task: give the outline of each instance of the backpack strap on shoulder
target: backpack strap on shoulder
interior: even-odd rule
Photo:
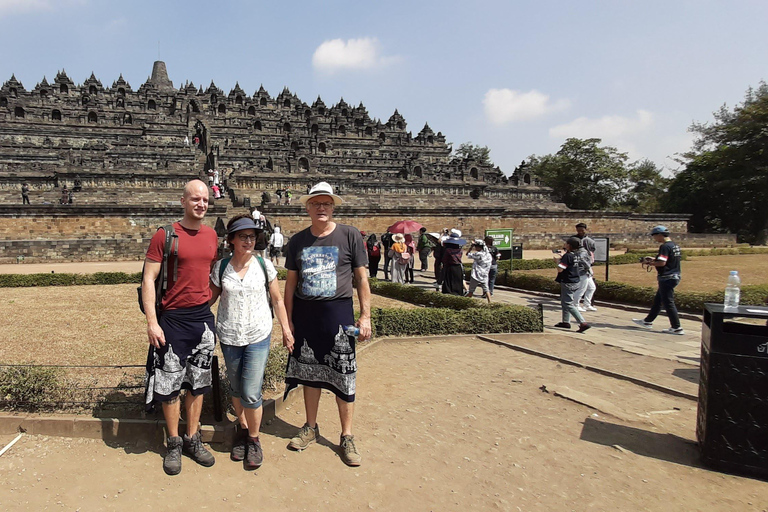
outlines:
[[[219,270],[219,288],[223,288],[223,276],[225,272],[227,266],[232,258],[231,255],[230,257],[224,258],[221,261],[220,267]]]
[[[265,280],[265,285],[267,300],[273,319],[274,315],[273,307],[271,301],[271,295],[269,289],[269,280],[265,264],[263,258],[260,256],[256,256],[257,260],[261,267],[264,274]]]

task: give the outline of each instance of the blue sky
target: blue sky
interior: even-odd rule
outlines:
[[[648,158],[670,171],[677,167],[673,156],[690,148],[691,136],[687,130],[693,121],[710,121],[714,110],[739,103],[748,87],[757,85],[768,73],[768,1],[587,1],[405,1],[369,2],[332,0],[272,2],[238,0],[221,1],[0,0],[1,82],[14,74],[29,90],[45,76],[51,80],[62,67],[79,84],[93,73],[108,87],[121,73],[136,89],[146,80],[159,53],[176,87],[187,80],[207,86],[212,80],[227,93],[237,82],[250,95],[262,84],[275,97],[285,85],[310,105],[319,94],[328,106],[342,98],[355,105],[362,101],[371,116],[386,120],[397,107],[415,136],[427,122],[456,145],[467,141],[491,147],[491,157],[508,175],[527,155],[555,153],[567,137],[596,137],[637,159]]]

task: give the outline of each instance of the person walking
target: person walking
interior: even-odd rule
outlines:
[[[366,268],[366,251],[358,230],[353,227],[333,222],[333,209],[343,202],[328,183],[320,182],[300,198],[311,220],[310,226],[292,237],[287,246],[286,266],[288,270],[285,287],[285,304],[295,343],[288,360],[286,375],[286,394],[299,385],[303,385],[305,412],[305,423],[289,443],[289,448],[301,451],[319,439],[318,410],[322,388],[327,389],[335,394],[341,424],[340,453],[343,462],[350,466],[360,466],[361,458],[352,433],[357,367],[355,350],[356,342],[369,339],[371,335],[370,291]],[[354,322],[353,299],[353,280],[359,301],[360,313],[358,320]],[[348,332],[353,324],[360,330],[356,337]]]
[[[574,237],[570,237],[563,246],[564,254],[560,257],[557,253],[554,257],[557,262],[557,276],[555,280],[561,284],[561,297],[562,321],[555,325],[555,327],[567,329],[571,329],[570,318],[572,315],[579,323],[579,327],[577,332],[581,333],[589,329],[591,325],[587,323],[578,311],[574,302],[574,296],[579,287],[579,257],[577,253],[581,245],[580,240]]]
[[[437,290],[439,290],[442,283],[442,267],[443,247],[440,235],[437,233],[431,233],[428,235],[434,239],[433,254],[434,262],[433,264],[435,281],[434,285]]]
[[[393,244],[388,252],[392,263],[392,282],[401,284],[405,284],[407,281],[407,277],[406,273],[411,257],[406,244],[405,237],[402,233],[396,233],[392,236]]]
[[[369,276],[376,279],[378,272],[378,268],[381,258],[381,243],[377,241],[377,238],[375,234],[371,234],[366,242],[366,247],[369,265]]]
[[[496,277],[498,273],[498,262],[500,258],[500,251],[494,245],[494,239],[490,236],[485,236],[484,242],[492,258],[491,266],[488,273],[488,291],[492,297],[494,289]]]
[[[660,312],[662,305],[666,311],[671,327],[667,329],[661,329],[663,333],[678,335],[686,334],[681,326],[674,298],[674,290],[681,280],[681,254],[679,246],[671,240],[669,229],[662,225],[652,228],[651,235],[654,240],[661,244],[656,257],[645,257],[642,264],[655,267],[657,272],[658,288],[651,308],[645,319],[631,319],[634,323],[643,328],[651,329],[653,322]]]
[[[216,325],[208,303],[211,297],[209,273],[217,252],[218,239],[215,231],[202,223],[208,208],[209,196],[207,185],[198,179],[186,183],[181,201],[184,213],[182,220],[173,224],[174,235],[171,239],[170,256],[166,264],[168,286],[158,313],[155,308],[156,295],[155,282],[160,273],[165,251],[166,234],[164,229],[159,229],[151,239],[146,255],[142,283],[142,301],[146,317],[149,346],[146,371],[145,404],[150,408],[155,403],[161,404],[168,434],[167,449],[163,462],[163,470],[170,475],[180,474],[182,452],[203,466],[210,467],[215,463],[214,456],[203,446],[199,429],[204,394],[210,392],[212,383],[211,365],[215,346]],[[187,433],[179,437],[180,402],[179,397],[182,389],[187,390],[184,400]]]
[[[277,273],[272,263],[254,255],[254,246],[258,231],[262,230],[249,215],[239,215],[231,219],[227,226],[227,241],[234,249],[233,255],[216,262],[210,274],[211,305],[220,297],[216,327],[226,365],[233,405],[238,422],[230,457],[233,461],[243,461],[246,469],[253,471],[263,464],[263,452],[259,438],[262,415],[262,388],[270,347],[273,324],[271,309],[275,312],[281,327],[284,346],[291,348],[294,342],[277,279]]]
[[[433,247],[433,243],[430,238],[425,227],[422,227],[419,232],[418,242],[416,246],[419,256],[421,266],[420,271],[424,272],[428,270],[428,259]]]
[[[24,182],[22,185],[21,190],[23,205],[25,204],[29,205],[30,204],[29,195],[29,186],[27,182]]]
[[[274,231],[269,240],[269,250],[270,258],[274,265],[279,265],[279,259],[283,249],[284,241],[284,237],[279,226],[275,226]]]
[[[593,239],[587,235],[587,225],[581,221],[575,226],[577,231],[576,238],[580,239],[582,252],[582,267],[587,269],[586,275],[582,278],[579,289],[574,298],[577,308],[580,312],[593,311],[598,311],[591,302],[596,289],[596,285],[594,281],[594,273],[592,267],[594,260],[596,245]],[[579,305],[583,297],[584,302],[584,306]]]

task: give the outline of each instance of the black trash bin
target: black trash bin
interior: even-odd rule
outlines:
[[[704,318],[702,328],[701,362],[696,433],[704,463],[716,469],[754,474],[764,477],[768,476],[768,327],[766,323],[768,308],[755,306],[740,306],[737,311],[724,311],[723,304],[705,304]]]

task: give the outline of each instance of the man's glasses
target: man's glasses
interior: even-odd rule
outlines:
[[[335,207],[333,202],[310,202],[308,203],[313,209],[318,209],[322,207],[328,209]]]
[[[256,235],[251,235],[241,234],[237,237],[242,241],[255,241],[256,239]]]

